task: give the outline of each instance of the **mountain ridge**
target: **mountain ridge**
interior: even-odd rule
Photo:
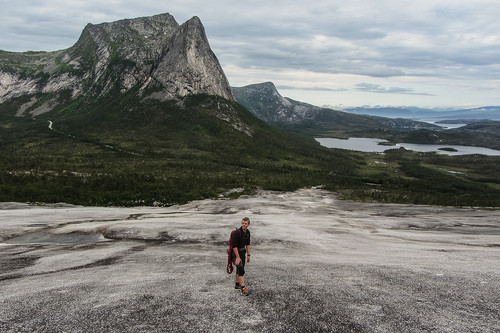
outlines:
[[[30,52],[20,53],[0,51],[0,104],[24,96],[30,96],[29,101],[20,104],[18,115],[27,114],[36,115],[44,113],[82,97],[102,95],[116,89],[123,92],[136,87],[144,99],[167,100],[194,94],[203,94],[216,95],[230,100],[234,100],[228,81],[215,55],[210,48],[202,22],[195,16],[180,26],[169,13],[147,17],[121,20],[109,23],[87,24],[76,43],[68,49],[50,52]]]
[[[342,111],[357,114],[362,114],[387,117],[397,117],[413,119],[419,119],[440,120],[444,119],[449,120],[480,120],[484,121],[488,120],[492,121],[496,121],[500,120],[500,106],[486,106],[474,108],[454,109],[430,109],[414,107],[353,107],[341,108]],[[332,106],[324,106],[325,108],[338,109]]]
[[[377,129],[394,129],[406,131],[420,129],[437,129],[440,127],[431,124],[404,119],[395,119],[366,115],[357,115],[346,112],[319,107],[282,96],[272,82],[263,82],[265,83],[254,84],[241,87],[232,87],[233,93],[237,101],[241,104],[246,107],[258,117],[267,122],[289,125],[311,122],[316,122],[321,125],[321,130],[328,131],[333,129],[338,130],[344,130],[356,128],[360,130]]]

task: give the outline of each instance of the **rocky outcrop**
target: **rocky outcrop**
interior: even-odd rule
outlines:
[[[223,71],[216,57],[210,47],[203,26],[198,18],[195,17],[185,23],[176,30],[169,43],[167,43],[163,51],[162,57],[150,77],[164,88],[167,96],[183,96],[192,94],[203,93],[220,96],[230,100],[234,100],[231,89]],[[162,92],[154,96],[161,98]]]
[[[122,93],[135,88],[142,98],[161,100],[168,100],[192,94],[204,94],[220,96],[230,100],[234,100],[228,81],[215,55],[210,48],[203,26],[199,18],[194,17],[180,26],[170,14],[161,14],[156,16],[122,20],[114,22],[86,26],[76,44],[68,49],[54,52],[35,52],[17,53],[0,51],[0,103],[25,95],[31,96],[30,105],[19,108],[27,110],[31,114],[50,111],[49,105],[57,105],[63,93],[66,99],[73,100],[84,95],[90,95],[94,98],[117,89]]]
[[[305,116],[304,112],[297,106],[289,100],[281,96],[272,82],[264,82],[266,83],[254,84],[243,87],[233,87],[233,92],[238,102],[246,107],[260,118],[268,122],[293,122],[299,120],[303,120]]]

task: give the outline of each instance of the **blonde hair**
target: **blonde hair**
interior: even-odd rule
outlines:
[[[249,225],[250,223],[250,219],[247,217],[245,217],[241,220],[243,221],[247,221]]]

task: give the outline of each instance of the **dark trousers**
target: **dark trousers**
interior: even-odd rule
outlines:
[[[236,268],[236,274],[239,276],[244,276],[245,272],[245,268],[244,270],[246,259],[246,250],[242,250],[244,251],[239,251],[238,250],[241,261],[239,265],[237,265],[235,264]],[[236,257],[233,251],[232,258],[234,264],[236,260]]]

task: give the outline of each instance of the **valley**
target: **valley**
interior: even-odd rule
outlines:
[[[27,202],[37,204],[62,202],[90,206],[170,206],[208,198],[234,198],[261,190],[291,191],[318,186],[339,193],[340,198],[364,201],[441,205],[500,207],[500,177],[497,157],[479,155],[465,156],[439,156],[412,152],[402,149],[390,150],[382,156],[322,147],[314,137],[381,137],[392,143],[405,142],[476,145],[495,149],[499,142],[497,123],[473,123],[461,128],[443,132],[439,126],[414,120],[352,114],[314,106],[282,97],[271,82],[239,88],[231,88],[222,68],[211,49],[201,21],[196,16],[179,25],[169,13],[153,16],[85,26],[77,42],[70,48],[52,52],[0,52],[0,201]],[[459,170],[455,175],[442,170]],[[383,163],[373,165],[374,158]]]

